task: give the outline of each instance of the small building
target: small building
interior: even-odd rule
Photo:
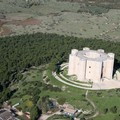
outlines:
[[[64,113],[62,114],[69,116],[74,116],[76,112],[76,111],[77,110],[73,109],[66,108],[65,110],[64,108]]]
[[[16,120],[16,119],[12,113],[8,110],[4,109],[0,109],[0,120]]]
[[[79,113],[77,109],[73,109],[75,108],[71,105],[69,104],[62,104],[64,105],[60,106],[60,110],[61,108],[60,112],[61,111],[63,115],[68,116],[74,118],[79,114],[77,113]]]

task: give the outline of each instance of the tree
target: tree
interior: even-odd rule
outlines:
[[[113,113],[117,113],[117,106],[113,106],[115,107],[111,107],[110,111]]]
[[[60,105],[63,105],[65,103],[66,99],[66,98],[61,97],[57,100]]]
[[[50,63],[49,65],[49,69],[52,71],[56,71],[57,67],[57,64],[58,60],[57,59],[53,59]]]
[[[19,73],[22,71],[26,71],[29,67],[37,65],[46,64],[50,64],[49,67],[50,70],[55,71],[56,69],[56,65],[62,61],[67,61],[69,56],[70,50],[74,48],[78,49],[82,49],[84,46],[88,46],[92,49],[99,49],[102,45],[102,49],[103,49],[108,52],[114,51],[116,58],[117,61],[115,65],[115,69],[119,69],[120,67],[120,46],[120,42],[105,41],[101,40],[93,39],[86,39],[74,37],[56,35],[56,34],[37,33],[35,34],[27,35],[29,34],[23,35],[0,38],[0,87],[0,103],[8,99],[7,96],[8,94],[10,99],[12,96],[12,94],[9,94],[9,89],[11,84],[16,83],[22,79],[22,75]],[[33,93],[30,91],[28,91],[29,94]]]
[[[105,114],[108,113],[109,109],[107,108],[105,108],[104,111]]]
[[[39,110],[37,106],[33,106],[31,109],[30,116],[31,120],[37,120],[40,115],[40,114]]]

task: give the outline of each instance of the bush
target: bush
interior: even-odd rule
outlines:
[[[62,97],[57,100],[60,105],[63,105],[65,103],[66,99],[67,98]]]
[[[110,111],[113,113],[117,113],[117,106],[113,106],[115,107],[111,107]]]

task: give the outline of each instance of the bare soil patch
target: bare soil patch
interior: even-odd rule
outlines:
[[[36,19],[32,18],[28,18],[30,19],[20,20],[13,20],[8,22],[7,24],[12,24],[17,26],[22,25],[24,27],[28,26],[29,25],[36,25],[40,24],[40,21]]]
[[[4,24],[6,23],[2,20],[0,20],[0,26],[1,28],[3,24]]]
[[[9,20],[11,21],[7,20],[0,20],[0,36],[3,36],[12,34],[12,33],[11,29],[5,26],[2,25],[13,25],[20,26],[20,25],[24,27],[29,26],[27,25],[33,26],[31,25],[36,25],[40,24],[40,21],[36,19],[32,18],[27,18],[29,19],[21,20]]]
[[[4,27],[0,27],[0,36],[8,35],[12,34],[12,32],[8,27],[2,26]]]
[[[9,35],[13,32],[7,27],[3,26],[6,22],[4,20],[0,20],[0,36]]]

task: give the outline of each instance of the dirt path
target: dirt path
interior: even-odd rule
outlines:
[[[38,120],[46,120],[50,117],[56,114],[59,115],[62,113],[59,111],[58,111],[54,113],[49,115],[43,114],[42,115]]]
[[[86,117],[86,120],[88,120],[95,117],[99,115],[99,112],[96,107],[93,101],[91,101],[88,97],[88,90],[87,90],[85,95],[85,99],[90,103],[93,108],[93,110],[94,114],[88,117]],[[50,117],[56,114],[59,115],[61,114],[60,111],[58,111],[54,113],[49,115],[43,114],[42,115],[38,120],[46,120]],[[79,120],[79,118],[76,118],[76,120]]]
[[[92,105],[94,114],[92,116],[86,117],[87,120],[95,117],[99,115],[99,111],[97,109],[93,101],[91,101],[88,97],[88,91],[87,89],[85,96],[86,100]]]

